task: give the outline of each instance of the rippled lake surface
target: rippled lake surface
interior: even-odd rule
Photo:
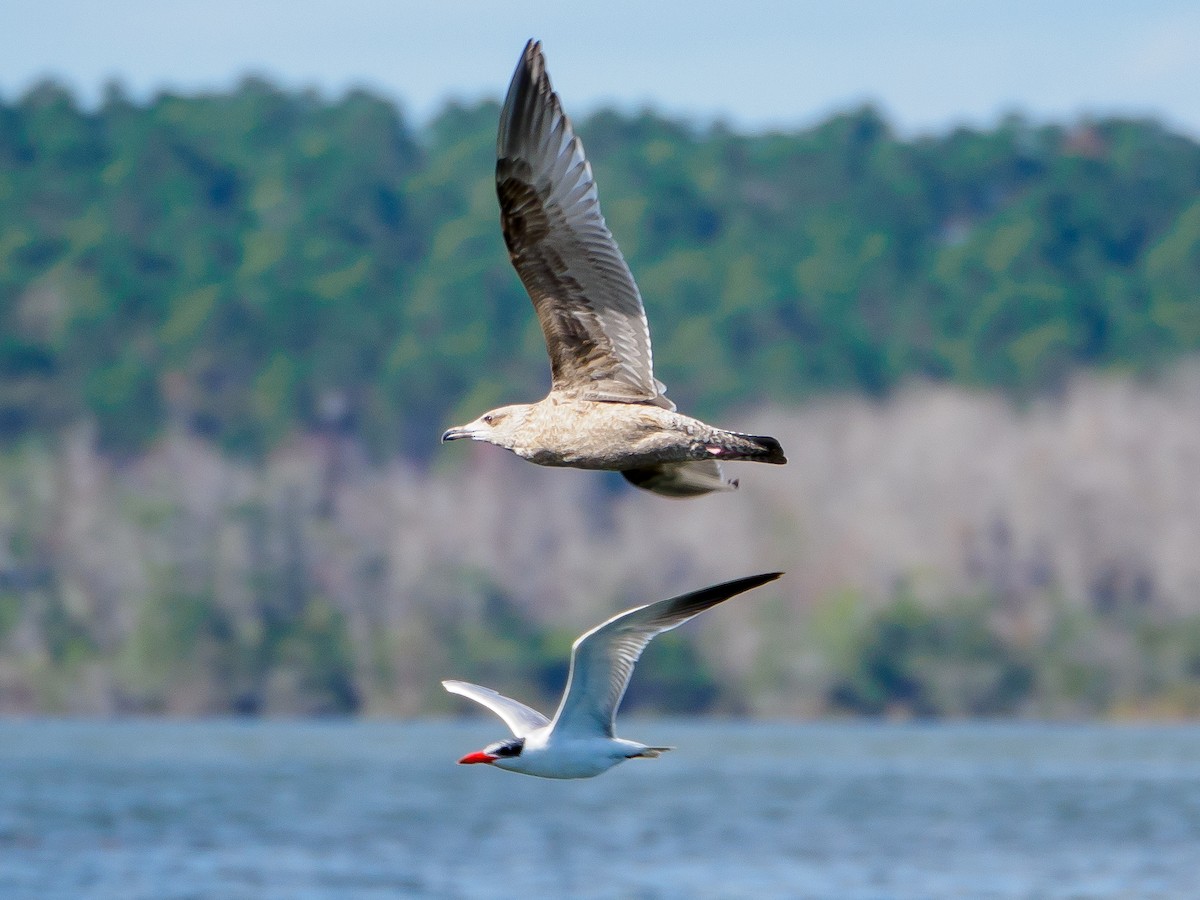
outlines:
[[[626,897],[643,898],[808,897],[851,898],[956,897],[1200,897],[1200,727],[697,723],[634,719],[624,722],[626,737],[679,748],[656,761],[633,760],[590,782],[547,782],[479,766],[457,767],[453,760],[504,734],[496,723],[220,722],[0,722],[0,898],[127,898]]]

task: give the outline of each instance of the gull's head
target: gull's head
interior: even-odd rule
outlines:
[[[482,763],[498,765],[503,768],[507,768],[506,763],[510,763],[519,757],[524,747],[525,738],[512,738],[491,744],[479,751],[467,754],[459,760],[459,764],[477,764]]]
[[[518,404],[498,408],[488,412],[466,425],[452,427],[443,433],[440,441],[445,442],[466,438],[477,441],[482,441],[510,449],[516,444],[516,436],[524,423],[531,405],[525,404]]]

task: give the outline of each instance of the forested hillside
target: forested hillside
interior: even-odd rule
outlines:
[[[759,570],[787,569],[787,578],[654,643],[630,693],[631,706],[769,714],[1196,714],[1200,707],[1200,384],[1190,356],[1200,349],[1200,144],[1151,122],[1111,121],[1035,126],[1013,117],[994,128],[902,140],[868,107],[793,133],[748,135],[646,115],[599,113],[576,124],[596,170],[604,211],[646,297],[658,374],[680,406],[734,428],[778,435],[792,460],[787,467],[738,465],[741,491],[680,504],[640,493],[609,474],[539,469],[491,447],[436,448],[442,428],[500,402],[541,397],[549,365],[532,309],[504,254],[492,177],[497,105],[450,106],[418,128],[388,102],[361,92],[332,100],[250,80],[233,93],[132,103],[115,89],[92,111],[52,84],[0,102],[0,712],[419,714],[456,708],[437,684],[443,676],[476,679],[531,701],[553,702],[572,637],[614,610]]]
[[[98,423],[101,447],[124,454],[145,449],[170,421],[242,455],[259,456],[292,432],[326,427],[359,435],[377,456],[430,454],[443,424],[501,400],[539,397],[548,381],[538,326],[504,253],[492,183],[496,105],[450,106],[424,128],[413,127],[392,104],[360,92],[333,101],[249,80],[233,93],[131,103],[114,88],[96,111],[82,110],[67,92],[48,83],[0,106],[0,435],[8,440],[86,417]],[[913,375],[1026,392],[1054,385],[1078,365],[1143,370],[1200,347],[1200,146],[1151,122],[1103,121],[1058,128],[1009,120],[996,128],[901,141],[872,109],[861,109],[793,134],[742,135],[717,127],[700,130],[656,116],[601,113],[577,124],[597,173],[604,210],[646,296],[659,372],[676,400],[701,413],[766,398],[785,404],[831,389],[883,393]]]

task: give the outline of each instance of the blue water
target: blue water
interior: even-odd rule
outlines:
[[[992,725],[795,725],[627,720],[624,735],[679,748],[656,761],[633,760],[590,782],[547,782],[482,767],[455,767],[457,757],[503,735],[502,725],[483,719],[464,723],[0,722],[0,898],[313,898],[566,896],[656,898],[793,897],[863,898],[952,897],[1200,897],[1200,727]]]

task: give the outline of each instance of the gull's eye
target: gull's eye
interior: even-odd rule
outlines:
[[[485,414],[483,418],[484,423],[491,426],[494,422],[495,417],[491,414]]]

